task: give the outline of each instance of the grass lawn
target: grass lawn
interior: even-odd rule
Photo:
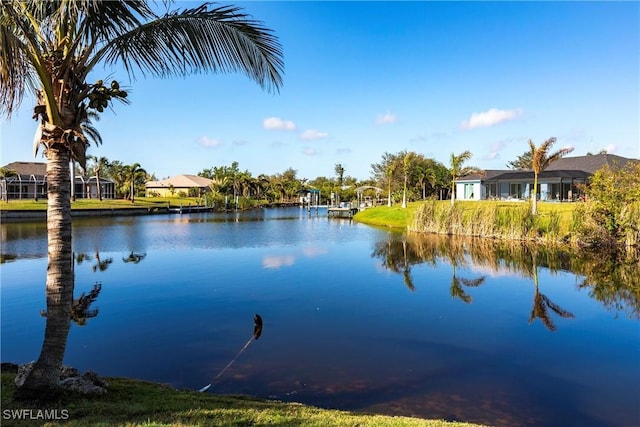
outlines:
[[[19,404],[13,402],[12,398],[15,388],[13,384],[14,373],[2,373],[2,387],[1,398],[3,419],[2,426],[33,426],[35,421],[20,421],[7,419],[7,411],[22,409],[40,410],[53,409],[68,411],[68,420],[64,420],[64,425],[79,426],[192,426],[247,426],[251,425],[308,426],[358,426],[393,427],[400,426],[447,427],[472,427],[476,424],[419,419],[415,418],[360,414],[342,411],[326,410],[299,404],[262,400],[248,397],[226,396],[190,391],[179,391],[156,383],[120,378],[106,378],[110,385],[106,396],[89,398],[70,394],[47,406]]]
[[[408,223],[415,213],[417,209],[423,202],[410,202],[405,210],[398,205],[390,207],[382,206],[368,209],[355,214],[354,219],[360,222],[372,225],[385,226],[395,228],[406,229]],[[538,215],[543,218],[549,215],[553,212],[559,216],[561,232],[567,233],[573,220],[573,214],[576,204],[574,203],[562,203],[538,202]],[[456,201],[456,206],[465,210],[473,210],[481,207],[488,206],[509,207],[522,204],[524,202],[480,201]],[[449,200],[437,202],[446,206],[450,204]]]
[[[135,199],[135,203],[122,199],[103,199],[103,202],[96,199],[78,199],[71,204],[71,209],[115,209],[161,207],[165,207],[169,205],[173,207],[196,205],[198,204],[198,199],[194,197],[141,197]],[[41,199],[35,201],[32,199],[23,199],[21,200],[11,200],[8,202],[0,201],[0,210],[47,210],[47,199]]]

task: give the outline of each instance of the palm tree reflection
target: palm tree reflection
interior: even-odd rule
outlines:
[[[456,263],[454,259],[452,262],[452,267],[453,271],[451,284],[450,289],[450,293],[453,298],[458,298],[467,304],[472,302],[472,297],[466,293],[462,285],[469,287],[477,287],[484,283],[486,277],[484,276],[474,279],[458,278],[456,274]]]
[[[83,326],[86,325],[87,319],[96,317],[100,311],[96,308],[94,309],[90,309],[91,305],[95,302],[99,295],[102,287],[101,283],[96,283],[88,294],[82,293],[79,297],[74,299],[72,303],[72,307],[70,317],[71,320],[79,326]],[[48,317],[49,313],[45,310],[41,310],[40,314],[44,317]]]
[[[387,242],[377,242],[373,252],[372,257],[377,257],[382,259],[382,266],[390,271],[403,275],[403,281],[406,287],[411,291],[415,291],[415,285],[411,273],[411,266],[414,264],[419,264],[423,262],[415,251],[411,247],[407,241],[406,236],[403,236],[401,240],[394,239],[394,235],[390,233],[387,237]]]
[[[141,261],[146,257],[146,253],[135,253],[134,251],[130,251],[132,252],[125,258],[123,256],[122,260],[126,263],[132,263],[137,264]]]
[[[113,262],[113,258],[109,257],[110,258],[101,259],[98,251],[96,251],[95,254],[95,258],[97,262],[92,268],[94,272],[99,271],[106,271],[109,265]]]
[[[537,255],[534,249],[532,253],[532,272],[535,289],[534,299],[534,303],[529,320],[530,325],[537,318],[541,319],[542,323],[548,330],[553,331],[557,329],[548,311],[550,309],[559,316],[563,318],[572,318],[576,317],[572,313],[565,310],[553,302],[545,295],[539,292],[538,275]]]

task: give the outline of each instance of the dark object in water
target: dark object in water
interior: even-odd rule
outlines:
[[[197,391],[202,393],[207,391],[219,381],[222,376],[230,367],[235,361],[248,347],[253,341],[258,339],[262,333],[263,323],[261,316],[257,313],[254,317],[254,328],[253,335],[236,355],[214,379],[213,382],[205,386]]]
[[[261,335],[263,327],[263,322],[261,316],[257,313],[254,317],[254,329],[253,336],[256,341]]]

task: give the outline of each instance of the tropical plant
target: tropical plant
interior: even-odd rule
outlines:
[[[396,164],[392,162],[387,165],[385,170],[385,174],[387,179],[388,193],[388,198],[387,207],[391,207],[392,203],[391,192],[391,188],[393,180],[394,171],[396,170]]]
[[[454,205],[455,198],[456,182],[461,178],[468,175],[476,173],[482,173],[482,170],[476,167],[470,166],[463,166],[465,162],[469,160],[472,156],[471,152],[468,150],[458,155],[452,152],[450,159],[450,167],[449,171],[451,178],[451,205]]]
[[[532,160],[533,156],[530,150],[519,156],[514,160],[507,162],[506,166],[511,169],[520,170],[527,170],[531,169],[532,165]]]
[[[100,171],[105,169],[109,167],[109,160],[105,157],[89,156],[88,158],[92,159],[95,163],[94,167],[94,171],[96,180],[97,194],[99,200],[102,201],[102,195],[100,181]]]
[[[531,167],[534,173],[534,184],[532,194],[532,212],[535,216],[537,213],[537,200],[538,196],[537,192],[538,184],[538,176],[543,171],[552,163],[573,151],[573,147],[562,148],[550,154],[549,150],[556,141],[556,137],[551,137],[545,141],[538,147],[536,147],[533,141],[529,139],[529,144],[532,158]]]
[[[139,163],[135,163],[131,165],[125,166],[125,171],[130,190],[129,199],[133,204],[135,200],[136,185],[144,182],[146,178],[147,174],[146,170],[141,167]]]
[[[576,217],[580,219],[577,230],[583,242],[600,249],[609,245],[612,249],[620,245],[624,246],[628,249],[640,248],[640,194],[640,161],[632,161],[621,167],[617,165],[606,166],[595,172],[590,181],[590,185],[586,189],[586,203],[577,207]]]
[[[4,201],[8,203],[8,187],[6,181],[7,178],[18,176],[18,173],[10,169],[4,167],[0,167],[0,182],[2,186],[1,190],[2,192],[2,197]]]
[[[408,180],[412,167],[412,162],[414,158],[414,153],[410,152],[406,152],[403,157],[403,173],[404,177],[403,184],[403,199],[401,207],[406,209],[407,205],[407,184]]]
[[[33,115],[39,122],[34,140],[34,152],[42,145],[47,159],[48,201],[47,223],[49,244],[46,288],[47,292],[47,318],[44,341],[40,356],[17,394],[19,398],[54,397],[59,385],[59,371],[65,352],[73,299],[73,273],[69,261],[72,256],[70,203],[69,164],[72,158],[84,167],[88,142],[83,126],[90,111],[102,112],[116,100],[124,101],[128,95],[115,80],[106,84],[102,79],[88,84],[87,78],[90,72],[100,72],[99,66],[121,63],[132,79],[137,75],[160,77],[184,76],[198,72],[242,72],[266,89],[279,89],[282,83],[283,62],[280,44],[272,32],[234,6],[213,7],[208,4],[189,9],[168,10],[160,16],[145,1],[1,1],[0,6],[0,80],[1,112],[8,117],[18,108],[25,94],[30,91],[37,101]]]

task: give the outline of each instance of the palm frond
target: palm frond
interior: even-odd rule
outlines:
[[[470,287],[475,287],[479,286],[485,282],[486,276],[481,276],[481,277],[474,279],[469,279],[461,278],[460,280],[465,286]]]
[[[203,71],[219,73],[242,72],[258,83],[263,88],[279,90],[282,84],[283,64],[281,46],[272,31],[242,12],[239,7],[223,6],[209,10],[206,5],[197,8],[171,12],[157,18],[113,39],[98,54],[109,65],[121,61],[131,78],[135,78],[136,71],[158,77],[182,76]]]
[[[0,5],[0,97],[1,101],[0,112],[8,118],[21,104],[24,94],[28,91],[35,92],[37,85],[37,77],[29,59],[27,55],[28,48],[18,35],[20,30],[15,18],[15,11],[8,9],[14,6],[11,2],[2,1]]]
[[[557,329],[547,311],[547,306],[545,302],[546,297],[540,293],[536,292],[534,299],[534,304],[530,316],[529,321],[530,325],[536,318],[540,318],[544,326],[551,331],[555,331]]]
[[[543,299],[545,304],[554,312],[563,318],[572,318],[576,317],[572,313],[565,310],[556,304],[551,301],[546,295],[540,295]]]

